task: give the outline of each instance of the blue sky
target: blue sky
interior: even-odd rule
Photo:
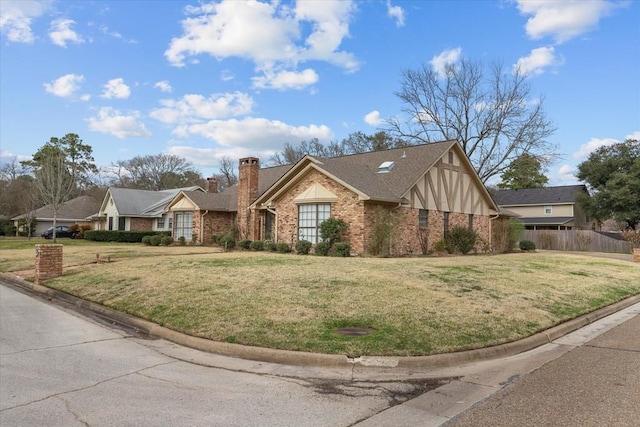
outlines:
[[[546,171],[553,185],[575,184],[574,169],[593,149],[633,136],[640,138],[640,2],[604,0],[576,1],[521,0],[475,1],[328,0],[306,1],[69,1],[1,0],[0,5],[0,162],[27,159],[52,137],[77,132],[93,148],[96,164],[101,167],[139,155],[169,153],[184,157],[206,176],[216,171],[221,157],[257,156],[266,160],[286,144],[317,138],[324,142],[341,140],[352,132],[374,133],[383,126],[383,120],[400,114],[402,105],[394,93],[400,90],[401,71],[426,66],[436,67],[465,58],[487,64],[500,60],[507,71],[518,63],[527,70],[533,97],[544,95],[547,114],[559,130],[550,138],[564,155]]]

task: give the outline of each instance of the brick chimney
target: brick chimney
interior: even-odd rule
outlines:
[[[208,177],[207,180],[207,189],[208,193],[217,193],[218,191],[218,182],[217,178],[213,177]]]
[[[249,207],[258,197],[259,158],[251,157],[239,159],[238,201],[237,218],[240,229],[241,238],[256,240],[258,235],[258,229],[257,216],[255,212],[249,210]]]

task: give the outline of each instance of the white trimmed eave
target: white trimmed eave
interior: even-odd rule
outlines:
[[[271,194],[265,201],[261,201],[269,194],[269,190],[266,191],[263,196],[257,199],[250,207],[252,209],[259,208],[264,209],[273,205],[273,201],[290,189],[295,184],[300,181],[302,176],[313,169],[358,195],[361,201],[371,200],[371,197],[324,170],[319,165],[323,164],[316,159],[309,156],[305,156],[305,158],[311,161],[302,168],[288,176],[290,174],[286,174],[279,181],[281,184],[285,178],[290,179],[275,192]],[[271,187],[273,188],[277,186],[278,182]]]

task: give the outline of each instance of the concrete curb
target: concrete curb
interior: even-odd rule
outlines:
[[[485,348],[451,353],[425,356],[405,357],[367,356],[352,358],[342,355],[332,355],[261,348],[230,343],[218,342],[181,333],[156,324],[50,288],[32,283],[6,273],[0,273],[0,280],[18,288],[60,301],[82,310],[91,312],[112,323],[184,346],[220,355],[263,362],[297,366],[309,366],[331,368],[342,368],[356,366],[371,368],[407,368],[411,369],[437,367],[447,367],[516,355],[551,342],[556,339],[634,304],[640,302],[640,294],[628,298],[566,322],[521,340]]]

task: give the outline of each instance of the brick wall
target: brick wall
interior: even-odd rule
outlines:
[[[218,235],[223,234],[230,230],[235,220],[235,213],[229,212],[207,212],[195,211],[194,210],[192,234],[197,237],[193,242],[197,244],[209,243],[213,235]],[[200,234],[201,226],[203,226],[202,235]]]
[[[294,246],[298,239],[298,205],[294,203],[294,199],[316,182],[337,196],[338,200],[331,203],[331,216],[342,219],[348,224],[348,230],[343,236],[343,240],[350,243],[352,253],[364,253],[365,230],[364,221],[364,202],[359,200],[357,195],[339,184],[316,171],[311,171],[303,180],[294,186],[284,195],[276,201],[277,220],[277,240]]]
[[[237,217],[241,238],[247,238],[253,240],[257,240],[259,231],[258,218],[256,214],[251,212],[248,208],[258,197],[259,160],[256,158],[250,157],[241,159],[240,158],[239,165],[238,196]]]
[[[40,281],[60,276],[62,275],[63,253],[63,246],[60,244],[37,244],[35,247],[36,256],[35,263],[35,283],[39,285]]]
[[[153,230],[153,222],[156,219],[146,218],[142,218],[130,217],[130,224],[129,231],[148,231]]]

